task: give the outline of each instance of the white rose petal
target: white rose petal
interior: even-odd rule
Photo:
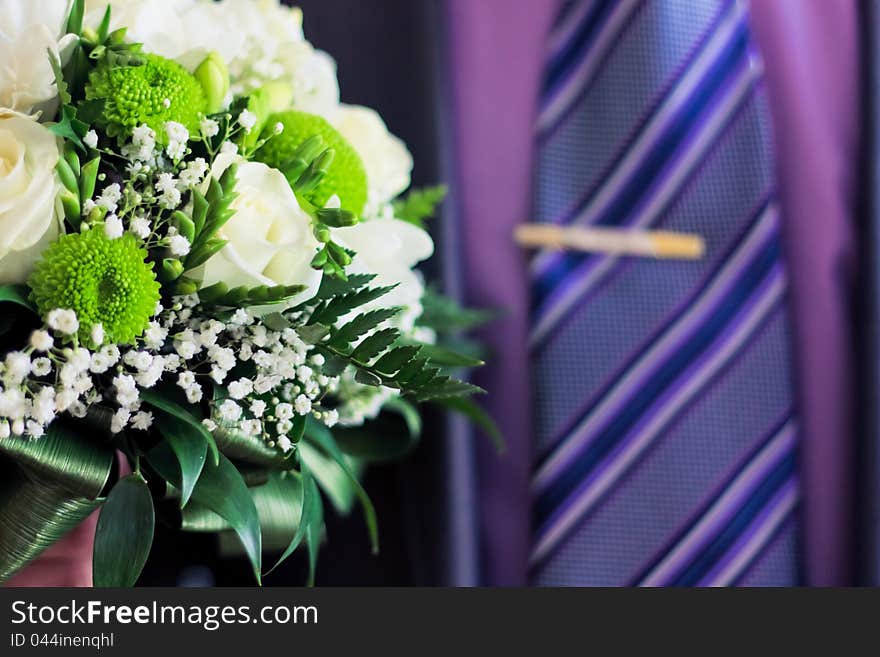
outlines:
[[[0,10],[0,63],[0,106],[18,111],[29,113],[42,110],[51,116],[57,106],[57,87],[47,51],[64,63],[77,38],[73,35],[63,35],[63,28],[67,15],[67,3],[56,0],[29,0],[9,3],[4,1]]]
[[[26,281],[38,257],[47,246],[57,238],[61,230],[61,216],[56,207],[56,198],[62,187],[55,170],[59,155],[57,140],[46,128],[28,117],[0,108],[0,285],[22,283]]]
[[[412,329],[416,319],[421,313],[421,301],[424,291],[424,284],[421,275],[412,269],[417,263],[430,257],[433,252],[433,242],[425,231],[407,222],[395,219],[373,219],[349,227],[333,229],[332,233],[335,240],[341,245],[355,251],[356,255],[347,271],[351,273],[369,273],[377,275],[372,284],[379,286],[397,285],[397,287],[380,299],[360,307],[358,313],[391,306],[400,306],[405,309],[395,320],[399,328],[408,331]],[[352,314],[340,318],[340,322],[350,321]]]
[[[261,163],[239,161],[235,191],[238,195],[231,206],[235,214],[220,230],[219,236],[229,241],[226,247],[207,261],[203,269],[203,286],[208,286],[221,281],[231,288],[242,286],[303,284],[308,289],[291,299],[288,305],[295,305],[314,296],[320,284],[322,274],[311,267],[311,261],[318,246],[311,229],[311,218],[301,209],[282,172]],[[217,157],[212,173],[216,177],[236,159],[232,156],[222,155]],[[276,305],[250,309],[257,315],[280,310]]]
[[[390,133],[381,117],[373,109],[352,105],[341,105],[331,118],[331,122],[352,145],[360,155],[367,173],[369,202],[366,214],[370,216],[381,206],[400,194],[409,186],[413,162],[411,155],[402,141]]]

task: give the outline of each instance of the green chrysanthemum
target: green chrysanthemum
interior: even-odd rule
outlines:
[[[159,300],[160,285],[156,280],[152,263],[146,263],[147,252],[140,247],[132,233],[110,240],[99,227],[85,232],[63,235],[44,252],[28,282],[32,292],[32,297],[43,317],[57,307],[76,311],[80,324],[80,338],[87,342],[93,325],[101,323],[108,341],[130,345],[145,330]]]
[[[301,143],[318,134],[323,138],[325,145],[336,152],[327,174],[313,193],[313,201],[322,207],[333,194],[339,195],[342,207],[358,215],[362,212],[367,199],[367,175],[362,161],[358,153],[345,138],[322,117],[315,115],[291,110],[272,115],[266,122],[267,130],[273,130],[276,123],[281,123],[284,128],[282,133],[271,138],[257,153],[256,158],[272,167],[278,167],[291,158]]]
[[[109,136],[128,135],[137,126],[145,124],[154,130],[160,143],[166,143],[164,124],[168,121],[175,121],[184,125],[192,134],[197,132],[200,115],[207,110],[207,100],[199,81],[184,68],[175,62],[156,55],[144,55],[130,64],[112,64],[105,60],[93,72],[86,87],[86,97],[90,100],[101,100],[105,102],[104,111],[97,123],[106,129]]]

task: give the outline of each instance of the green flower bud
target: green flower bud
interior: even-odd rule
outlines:
[[[159,276],[160,280],[167,282],[176,280],[184,273],[184,265],[177,259],[173,259],[167,258],[162,261]]]
[[[207,113],[217,113],[223,108],[223,102],[229,90],[230,85],[228,69],[222,57],[213,50],[199,65],[194,71],[194,75],[201,85],[207,100]]]

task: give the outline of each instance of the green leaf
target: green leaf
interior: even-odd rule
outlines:
[[[412,360],[406,363],[395,376],[398,382],[402,384],[407,384],[422,373],[428,365],[427,359],[419,357]]]
[[[80,187],[79,191],[80,199],[84,201],[93,197],[100,166],[100,157],[96,157],[87,163],[82,167],[80,179]]]
[[[235,213],[229,208],[237,196],[234,190],[238,167],[234,164],[226,169],[219,180],[212,176],[209,181],[207,193],[202,199],[200,194],[194,195],[193,210],[193,221],[197,235],[185,263],[187,270],[196,268],[225,246],[226,241],[214,235]]]
[[[438,206],[444,199],[448,191],[445,185],[411,190],[406,198],[393,202],[394,217],[421,227],[424,225],[424,221],[435,216]]]
[[[155,517],[152,497],[145,481],[140,474],[134,473],[122,479],[114,486],[101,510],[96,530],[93,557],[93,582],[95,587],[130,587],[135,584],[148,557],[153,540]]]
[[[422,385],[412,393],[418,402],[432,401],[437,399],[441,399],[459,397],[464,397],[475,394],[481,394],[486,392],[481,388],[469,383],[444,376],[436,376]]]
[[[308,344],[316,345],[320,342],[330,333],[330,329],[328,327],[319,325],[297,327],[296,331],[301,339]]]
[[[218,465],[220,455],[214,438],[201,422],[182,406],[171,400],[169,396],[163,395],[156,388],[141,390],[141,398],[148,404],[180,420],[188,425],[203,437],[207,444],[208,448],[211,452],[214,464]]]
[[[332,340],[333,345],[341,347],[348,347],[349,343],[353,342],[383,322],[399,313],[401,309],[397,307],[386,308],[378,309],[359,315],[349,322],[337,330]]]
[[[392,328],[388,328],[376,332],[362,341],[354,350],[350,355],[351,359],[363,363],[367,363],[374,358],[383,352],[399,338],[400,334],[398,330]]]
[[[284,476],[274,472],[265,484],[249,489],[255,503],[260,519],[263,550],[283,551],[291,541],[301,523],[302,493],[301,477],[292,475]]]
[[[259,518],[253,499],[243,478],[231,461],[221,454],[217,464],[206,463],[192,494],[192,500],[199,505],[206,507],[225,520],[236,532],[252,565],[257,582],[261,582],[261,536]],[[147,453],[147,461],[160,475],[176,487],[181,488],[180,474],[168,447],[161,443]]]
[[[362,288],[369,284],[376,276],[372,274],[353,274],[349,276],[347,281],[336,278],[324,278],[317,293],[309,303],[325,300],[351,292]]]
[[[355,380],[359,383],[370,386],[377,387],[381,386],[383,382],[381,378],[377,375],[364,369],[358,369],[355,373]]]
[[[81,34],[85,7],[85,0],[74,0],[66,25],[66,33],[79,35]]]
[[[397,286],[386,286],[388,287],[366,288],[334,297],[325,303],[316,308],[308,323],[313,324],[323,324],[327,326],[333,326],[339,318],[359,307],[380,298],[392,290]]]
[[[171,416],[159,411],[156,418],[156,426],[176,456],[181,471],[181,493],[180,508],[186,507],[205,464],[208,445],[202,432],[196,431],[190,423],[177,421]]]
[[[506,445],[500,430],[494,420],[476,403],[471,399],[463,397],[451,397],[436,400],[437,404],[447,409],[465,416],[486,433],[493,443],[497,451],[500,453],[506,452]]]
[[[194,222],[197,234],[203,230],[209,207],[208,202],[204,195],[197,190],[193,190],[192,195],[193,206],[192,215],[193,222]]]
[[[212,510],[227,521],[237,533],[249,557],[258,583],[261,581],[261,534],[258,514],[252,498],[244,481],[234,465],[225,456],[221,455],[218,465],[207,463],[193,492],[193,499]]]
[[[96,432],[79,423],[60,418],[52,423],[44,436],[37,440],[14,436],[0,440],[0,508],[0,582],[4,581],[79,524],[99,506],[99,499],[114,471],[115,453],[108,445],[94,439]]]
[[[485,364],[482,360],[478,359],[446,349],[438,345],[422,344],[420,355],[426,357],[431,364],[439,366],[456,368],[463,367],[468,368],[481,366]]]
[[[356,502],[355,493],[351,480],[341,467],[319,447],[306,440],[298,446],[298,453],[301,460],[306,463],[321,491],[340,515],[347,516]]]
[[[300,522],[296,532],[290,543],[267,574],[271,573],[293,553],[305,538],[309,555],[309,585],[313,585],[321,531],[323,527],[323,507],[319,490],[307,465],[301,460],[301,483],[302,489],[300,514]]]
[[[62,106],[68,105],[72,99],[62,71],[60,61],[56,55],[50,49],[48,52],[51,68],[53,72],[54,78]]]
[[[388,410],[399,414],[405,422],[411,438],[416,439],[420,437],[422,430],[422,418],[417,408],[407,400],[400,397],[392,397],[383,405],[383,410]]]
[[[0,303],[7,302],[16,304],[36,313],[36,307],[29,301],[28,296],[29,292],[27,286],[23,285],[2,285],[0,288]]]
[[[343,470],[350,478],[357,496],[362,506],[371,541],[373,554],[378,553],[379,545],[377,520],[374,506],[362,485],[352,470],[347,460],[340,450],[332,434],[328,428],[309,417],[306,423],[305,435],[308,439],[321,447]]]
[[[78,150],[85,152],[86,149],[81,140],[88,131],[88,125],[77,119],[76,109],[68,105],[63,105],[61,111],[61,121],[54,123],[46,124],[47,129],[54,134],[67,140],[74,144]]]
[[[100,24],[97,31],[98,39],[98,43],[104,44],[108,36],[111,16],[111,6],[108,4]]]
[[[428,288],[422,297],[423,313],[417,321],[418,325],[428,327],[443,333],[454,331],[472,329],[492,321],[498,314],[492,311],[465,309],[451,299]]]
[[[417,346],[405,346],[403,347],[398,347],[388,352],[373,365],[374,369],[385,374],[392,375],[398,372],[407,364],[411,362],[419,354],[421,347]]]
[[[318,221],[331,227],[343,227],[352,226],[358,223],[359,219],[354,213],[343,209],[333,208],[323,208],[316,211]]]
[[[36,310],[27,298],[28,290],[26,286],[22,285],[4,285],[0,287],[0,303],[8,302],[13,303],[29,310],[36,313]],[[7,332],[15,323],[21,313],[8,311],[6,312],[0,312],[0,336]]]
[[[317,561],[324,524],[323,513],[323,505],[320,493],[315,482],[314,478],[310,477],[306,483],[305,474],[308,470],[305,465],[301,464],[304,479],[303,480],[309,495],[309,505],[308,522],[305,522],[305,516],[303,516],[302,524],[305,528],[305,537],[309,558],[309,567],[308,586],[314,586]]]

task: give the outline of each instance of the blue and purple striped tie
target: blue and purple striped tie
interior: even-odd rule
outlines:
[[[781,257],[768,110],[761,82],[761,64],[751,46],[745,5],[723,0],[571,0],[564,3],[551,35],[537,133],[536,220],[564,224],[646,227],[701,233],[707,243],[707,257],[694,263],[539,251],[530,263],[533,289],[531,348],[536,390],[537,457],[532,481],[534,538],[530,579],[536,585],[796,585],[797,432],[790,378],[790,336],[786,306],[786,276]]]

